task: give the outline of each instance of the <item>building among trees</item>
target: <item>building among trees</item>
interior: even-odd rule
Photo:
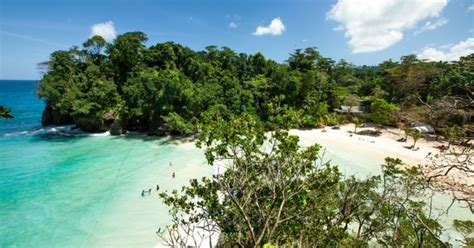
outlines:
[[[336,109],[333,110],[338,113],[349,114],[360,114],[365,112],[365,108],[361,106],[350,106],[342,105],[340,108]]]

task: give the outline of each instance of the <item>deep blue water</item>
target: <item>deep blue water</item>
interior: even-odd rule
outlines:
[[[0,119],[0,135],[10,134],[29,130],[33,130],[41,128],[41,113],[45,103],[36,97],[36,89],[37,81],[0,80],[0,105],[11,109],[15,118],[11,120],[6,120]]]

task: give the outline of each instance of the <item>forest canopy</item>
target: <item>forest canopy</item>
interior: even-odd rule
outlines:
[[[141,32],[129,32],[118,36],[112,43],[107,43],[101,36],[95,36],[84,42],[82,46],[53,52],[49,60],[39,65],[45,71],[38,87],[38,96],[45,100],[46,106],[43,116],[42,124],[75,124],[85,131],[100,132],[110,130],[117,135],[131,129],[156,134],[187,134],[195,132],[203,113],[217,113],[222,116],[248,114],[255,117],[269,129],[285,126],[292,127],[312,127],[337,124],[347,118],[336,115],[333,110],[345,105],[363,107],[368,111],[361,117],[366,121],[395,126],[417,121],[427,122],[440,129],[456,125],[472,129],[472,93],[474,86],[474,53],[451,63],[422,61],[414,55],[403,56],[399,62],[385,61],[375,66],[356,66],[344,60],[337,61],[323,56],[313,47],[295,50],[283,64],[264,57],[261,53],[252,54],[238,53],[226,47],[208,46],[204,51],[196,51],[172,42],[160,43],[149,47],[145,45],[148,36]]]

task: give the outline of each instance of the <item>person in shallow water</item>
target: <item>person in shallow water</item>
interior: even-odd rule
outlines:
[[[158,184],[156,186],[156,190],[157,192],[160,188]]]
[[[172,178],[175,178],[176,174],[175,176],[175,172],[172,173]]]
[[[152,192],[151,188],[149,188],[148,193],[149,194],[151,194],[151,190]]]
[[[141,195],[143,198],[145,196],[145,192],[146,191],[142,190]]]

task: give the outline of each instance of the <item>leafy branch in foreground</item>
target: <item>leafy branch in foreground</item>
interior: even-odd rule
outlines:
[[[401,170],[401,160],[388,158],[382,168],[383,174],[362,180],[352,177],[345,180],[336,167],[324,161],[320,146],[300,147],[298,137],[289,135],[284,129],[278,129],[267,135],[255,119],[247,115],[224,118],[217,115],[205,117],[207,124],[202,126],[197,146],[204,148],[209,165],[218,166],[221,173],[200,180],[192,179],[189,186],[183,187],[180,193],[176,190],[170,194],[160,193],[163,202],[171,207],[172,224],[159,232],[160,237],[170,246],[200,245],[221,246],[260,247],[266,244],[281,246],[314,247],[323,246],[364,246],[376,243],[386,246],[445,247],[449,245],[440,239],[443,229],[438,220],[445,212],[434,208],[431,202],[433,195],[418,168]]]
[[[452,148],[439,154],[433,154],[428,157],[431,163],[422,167],[426,180],[434,190],[442,192],[451,192],[453,201],[457,200],[468,204],[470,210],[474,215],[474,183],[472,180],[474,177],[474,157],[473,144],[465,147],[460,146]]]

